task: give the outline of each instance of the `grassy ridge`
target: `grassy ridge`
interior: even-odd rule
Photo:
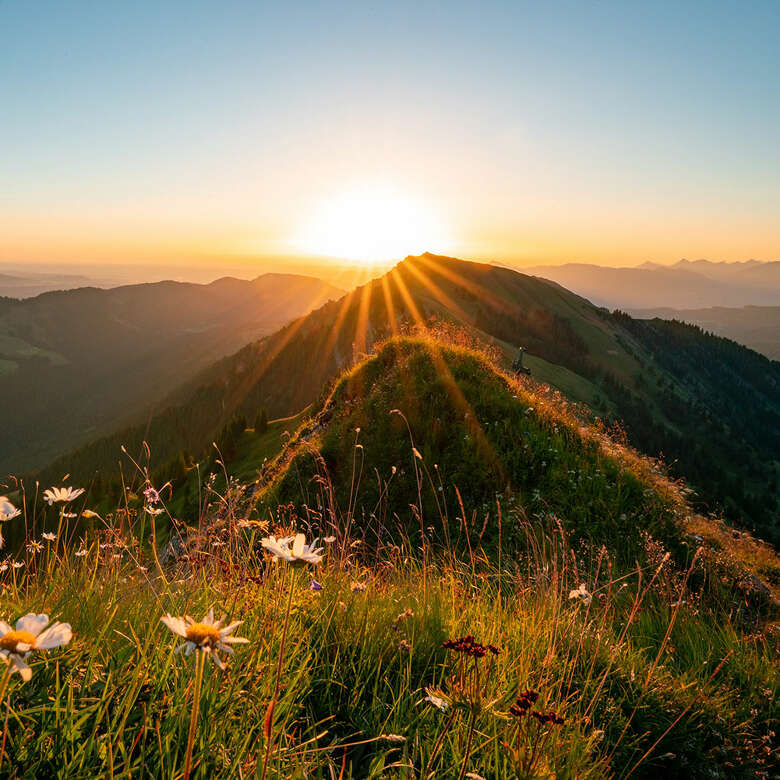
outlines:
[[[437,524],[439,536],[448,530],[440,526],[458,507],[458,497],[478,510],[478,521],[494,515],[496,496],[511,499],[529,518],[559,517],[566,528],[583,538],[605,542],[632,561],[641,543],[637,528],[670,540],[677,537],[678,506],[638,477],[628,464],[608,455],[595,437],[583,436],[584,423],[562,413],[562,398],[552,403],[496,370],[495,364],[473,349],[442,344],[428,338],[401,338],[388,340],[375,355],[357,366],[339,381],[318,415],[302,427],[282,460],[284,465],[270,502],[288,501],[321,507],[325,499],[318,497],[324,476],[341,510],[354,515],[357,504],[362,509],[361,531],[380,533],[381,513],[418,503],[420,483],[424,485],[421,507],[424,522]],[[482,530],[486,539],[496,538],[495,519]]]
[[[664,455],[675,477],[684,478],[696,489],[700,510],[726,511],[729,520],[774,541],[778,532],[777,484],[780,443],[775,435],[780,417],[780,365],[728,341],[711,337],[690,326],[635,321],[618,313],[610,314],[552,283],[493,266],[426,255],[404,260],[391,272],[213,365],[171,398],[171,405],[144,423],[98,441],[53,464],[39,476],[48,482],[69,471],[86,483],[115,464],[122,444],[135,454],[141,452],[143,440],[149,442],[159,462],[176,458],[183,451],[198,459],[235,415],[251,420],[261,406],[276,418],[295,414],[316,400],[321,391],[382,340],[415,327],[455,326],[502,349],[504,365],[508,366],[518,345],[527,347],[535,377],[558,385],[572,401],[584,402],[608,422],[622,424],[632,444],[652,456]]]
[[[349,372],[305,416],[272,422],[265,433],[241,432],[233,460],[196,471],[158,500],[144,463],[128,480],[120,505],[85,521],[83,497],[63,514],[27,499],[15,527],[30,532],[17,563],[0,571],[0,618],[12,620],[29,611],[46,612],[73,625],[74,639],[64,649],[31,655],[32,681],[11,680],[0,754],[0,777],[182,777],[193,710],[199,714],[193,742],[193,778],[463,778],[468,771],[485,778],[773,777],[780,769],[775,743],[780,685],[776,603],[748,587],[758,559],[768,572],[780,571],[771,552],[742,535],[734,553],[711,545],[723,528],[690,512],[681,490],[648,461],[588,423],[556,394],[509,377],[471,343],[445,344],[426,338],[393,339]],[[243,623],[235,633],[246,638],[224,672],[209,666],[199,687],[191,658],[173,653],[180,640],[158,621],[166,613],[200,617],[211,608]],[[321,565],[301,569],[271,561],[259,543],[263,535],[298,532],[329,538]],[[446,648],[443,642],[470,635],[500,651],[475,660]],[[554,714],[564,723],[543,723],[530,715],[518,716],[517,698],[528,689],[540,694],[531,711]],[[57,538],[34,545],[40,527],[56,529]],[[282,432],[297,428],[274,460]]]

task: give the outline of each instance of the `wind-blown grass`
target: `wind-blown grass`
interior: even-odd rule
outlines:
[[[677,586],[672,572],[654,562],[620,579],[610,574],[604,555],[574,556],[560,530],[551,528],[528,552],[505,561],[502,571],[477,549],[473,561],[460,561],[429,552],[424,559],[402,541],[378,563],[364,567],[356,548],[330,546],[318,571],[293,569],[266,560],[259,547],[260,531],[238,525],[226,533],[224,547],[196,552],[163,574],[140,571],[121,542],[109,551],[94,544],[87,556],[59,558],[48,575],[46,565],[4,587],[1,612],[9,619],[29,611],[45,611],[73,625],[72,645],[35,662],[30,684],[11,683],[1,774],[31,777],[175,777],[183,768],[194,678],[192,661],[173,653],[176,641],[158,619],[165,613],[201,615],[211,608],[243,622],[241,632],[251,643],[238,648],[228,671],[206,667],[201,692],[201,718],[195,739],[193,773],[197,777],[249,777],[262,771],[268,706],[273,697],[285,604],[291,597],[289,636],[281,662],[281,684],[273,716],[276,739],[268,770],[269,777],[422,777],[438,741],[433,777],[457,777],[465,756],[468,713],[441,712],[425,700],[427,688],[452,694],[457,661],[442,645],[446,639],[470,634],[500,649],[481,700],[495,703],[476,712],[468,769],[484,777],[575,777],[654,776],[660,771],[707,777],[720,768],[726,776],[766,771],[776,756],[766,754],[780,681],[769,637],[748,635],[724,619],[715,624],[710,608],[678,591],[679,603],[672,607],[667,592]],[[545,738],[531,776],[516,768],[507,744],[514,744],[517,724],[508,711],[517,695],[528,688],[540,692],[539,710],[556,710],[566,721]],[[593,600],[569,599],[580,578]],[[312,573],[323,589],[310,590]]]
[[[282,455],[254,484],[238,482],[220,460],[223,476],[177,486],[195,494],[195,514],[182,514],[176,491],[153,487],[148,466],[138,463],[115,511],[96,515],[67,503],[49,510],[19,489],[5,507],[6,527],[22,538],[16,557],[0,565],[0,618],[10,622],[31,611],[71,624],[74,639],[65,647],[29,657],[33,679],[10,678],[0,739],[1,777],[138,777],[317,778],[451,778],[772,777],[780,768],[775,738],[780,680],[776,607],[769,596],[760,601],[741,588],[748,576],[724,550],[712,549],[703,535],[721,527],[690,515],[682,493],[657,468],[565,409],[546,393],[496,373],[484,356],[464,347],[438,353],[451,377],[443,387],[421,340],[405,341],[347,375],[314,418],[303,423]],[[165,615],[204,615],[211,609],[239,627],[248,644],[237,645],[225,671],[174,652],[180,641],[159,619]],[[496,452],[516,482],[489,482],[501,471],[492,464],[475,474],[475,441],[450,436],[457,421],[445,404],[456,389],[484,428],[483,452]],[[298,567],[270,557],[261,540],[300,532],[325,538],[323,561],[314,553]],[[740,544],[764,567],[777,566],[772,553],[741,537]],[[415,407],[391,397],[400,380],[387,371],[400,371]],[[279,505],[273,500],[281,487],[299,486],[299,501]],[[448,417],[444,429],[427,436],[431,408]],[[299,456],[304,450],[317,467],[306,473]],[[492,648],[480,656],[457,651],[477,647]],[[512,450],[517,436],[528,449]]]

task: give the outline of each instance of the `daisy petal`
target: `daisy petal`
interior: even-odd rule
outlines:
[[[32,669],[25,663],[23,659],[15,655],[11,655],[11,661],[20,675],[21,679],[25,682],[29,682],[32,676]]]
[[[161,618],[161,621],[174,633],[183,637],[186,636],[186,626],[184,622],[181,618],[174,617],[168,614]]]
[[[239,626],[245,621],[240,620],[232,623],[225,627],[220,629],[220,634],[223,638],[231,633]]]
[[[21,631],[25,631],[30,633],[37,637],[47,625],[49,621],[49,617],[45,614],[39,614],[29,613],[18,620],[16,624],[16,630]]]
[[[72,633],[70,624],[57,622],[53,624],[39,635],[36,645],[36,649],[46,650],[61,646],[69,643],[72,638]]]

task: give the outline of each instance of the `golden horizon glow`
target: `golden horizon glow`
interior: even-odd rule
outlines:
[[[348,260],[365,265],[377,265],[409,255],[429,251],[443,252],[453,245],[452,235],[430,201],[415,197],[386,186],[366,184],[338,194],[322,202],[313,214],[306,217],[291,244],[296,250],[318,256]]]

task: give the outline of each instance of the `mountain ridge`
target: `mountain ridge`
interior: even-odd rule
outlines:
[[[624,314],[611,314],[549,281],[493,266],[422,254],[402,261],[391,272],[213,364],[172,394],[143,425],[121,431],[46,469],[47,476],[78,469],[84,479],[115,458],[123,443],[136,453],[143,439],[149,442],[154,457],[165,463],[183,450],[198,458],[235,416],[251,420],[261,407],[273,418],[294,415],[321,396],[336,377],[377,342],[412,327],[460,326],[498,349],[507,368],[521,345],[527,348],[527,360],[537,380],[559,386],[573,400],[586,403],[607,420],[624,423],[631,443],[650,455],[667,457],[675,475],[687,477],[710,508],[722,507],[732,519],[773,536],[777,528],[777,504],[771,486],[777,482],[780,393],[780,366],[738,345],[706,334],[692,326],[658,321],[636,321]]]

